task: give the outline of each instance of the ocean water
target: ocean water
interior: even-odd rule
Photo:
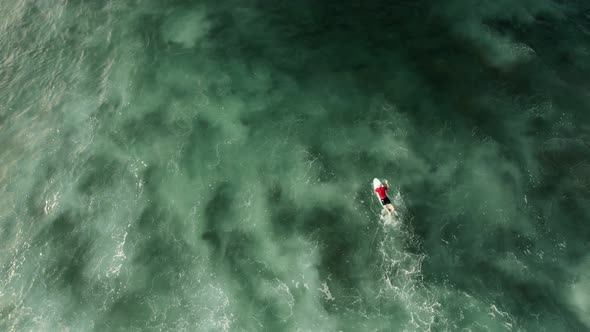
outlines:
[[[590,331],[590,3],[580,0],[450,1],[302,1],[2,0],[0,14],[0,331]],[[391,180],[390,194],[401,215],[395,223],[385,223],[370,183],[374,177]]]

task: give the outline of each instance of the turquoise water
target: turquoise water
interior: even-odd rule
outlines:
[[[0,331],[590,331],[590,5],[580,1],[368,1],[159,1],[3,0],[0,19]],[[373,177],[390,179],[399,222],[385,225],[370,185]]]

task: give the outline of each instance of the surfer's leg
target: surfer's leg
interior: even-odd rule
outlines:
[[[398,213],[395,209],[393,205],[392,206],[392,211],[395,216],[398,216]]]
[[[385,197],[382,201],[383,206],[390,216],[392,213],[392,208],[393,208],[390,200],[389,197]]]
[[[393,205],[391,203],[386,205],[387,208],[389,213],[392,214],[392,213],[396,215],[396,217],[398,213],[396,211]]]

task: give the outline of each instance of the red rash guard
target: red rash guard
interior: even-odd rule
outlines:
[[[377,192],[380,199],[385,199],[387,196],[386,192],[389,188],[388,186],[384,186],[375,189],[375,192]]]

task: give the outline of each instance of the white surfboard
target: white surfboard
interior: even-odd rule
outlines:
[[[376,189],[382,186],[383,186],[380,180],[376,178],[374,178],[373,181],[373,189]]]

